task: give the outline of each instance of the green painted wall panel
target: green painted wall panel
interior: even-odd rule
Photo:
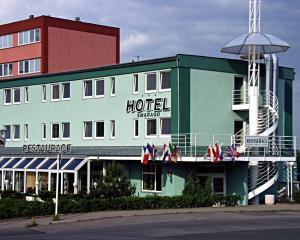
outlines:
[[[285,121],[284,119],[285,125],[284,124],[285,129],[285,135],[288,136],[292,136],[293,134],[293,94],[293,82],[291,81],[285,81],[285,107],[284,105]]]

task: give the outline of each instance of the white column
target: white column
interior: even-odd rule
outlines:
[[[78,172],[75,172],[74,175],[74,184],[73,182],[74,190],[74,194],[78,194]]]
[[[23,192],[26,193],[27,185],[27,173],[28,172],[24,171],[24,187]]]
[[[48,191],[51,191],[51,172],[48,172]]]
[[[287,191],[288,201],[290,197],[290,190],[289,192],[290,188],[289,179],[290,179],[289,174],[289,166],[288,162],[286,162],[286,166],[287,174],[286,179],[287,177]]]
[[[61,172],[61,194],[65,193],[63,192],[64,188],[63,190],[64,186],[64,177],[63,179],[64,175],[63,177],[63,172]]]
[[[12,189],[14,192],[15,188],[15,172],[13,169],[12,173],[13,171],[12,178]]]
[[[39,185],[38,176],[38,172],[36,172],[36,179],[35,183],[36,191],[35,190],[36,195],[38,195],[39,189]]]
[[[88,160],[87,163],[87,194],[91,193],[90,192],[90,188],[91,176],[91,171],[90,160]]]
[[[4,180],[5,180],[4,177],[4,172],[2,169],[2,179],[1,190],[4,191],[4,183],[5,185]]]

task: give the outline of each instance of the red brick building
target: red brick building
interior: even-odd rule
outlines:
[[[67,71],[101,66],[105,65],[118,64],[120,60],[120,32],[118,28],[82,22],[78,20],[69,20],[45,16],[36,17],[30,16],[29,19],[11,23],[0,25],[0,80],[5,78],[18,77],[30,75]]]

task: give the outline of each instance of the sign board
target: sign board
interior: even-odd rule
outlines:
[[[29,144],[27,145],[23,145],[23,153],[57,153],[55,154],[64,153],[71,153],[71,144],[33,144]]]
[[[248,147],[260,147],[267,148],[268,146],[268,137],[266,136],[246,136],[245,139],[245,146]]]

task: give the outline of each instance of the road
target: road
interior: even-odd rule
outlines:
[[[135,216],[111,218],[78,222],[63,223],[48,225],[43,225],[31,228],[4,229],[0,230],[0,239],[28,240],[35,239],[45,239],[49,240],[56,239],[67,239],[76,240],[83,239],[90,240],[94,239],[101,240],[114,240],[118,239],[123,240],[133,240],[137,239],[150,240],[156,239],[169,240],[173,240],[182,239],[186,240],[203,239],[211,239],[209,240],[222,239],[239,240],[243,239],[252,240],[261,239],[265,240],[269,239],[276,240],[282,239],[287,240],[300,240],[300,212],[214,212],[212,213],[167,214],[161,215]]]

